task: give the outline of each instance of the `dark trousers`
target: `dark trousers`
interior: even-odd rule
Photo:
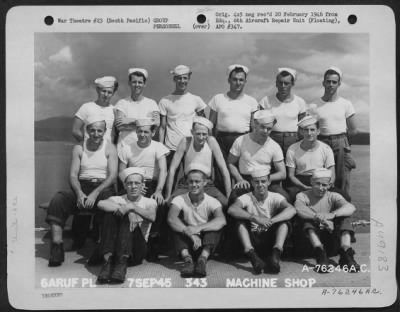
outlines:
[[[130,222],[127,214],[121,217],[116,215],[112,212],[104,212],[103,223],[101,234],[100,251],[102,255],[109,253],[111,253],[117,257],[128,256],[132,259],[132,264],[141,264],[146,255],[147,251],[147,244],[139,227],[137,226],[133,232],[130,231]]]
[[[196,259],[200,254],[204,247],[208,247],[210,251],[210,255],[212,255],[214,251],[220,240],[221,231],[208,231],[206,232],[201,232],[200,236],[202,243],[202,247],[195,251],[193,249],[193,241],[187,236],[181,233],[174,232],[174,241],[176,253],[180,255],[182,250],[187,249]]]

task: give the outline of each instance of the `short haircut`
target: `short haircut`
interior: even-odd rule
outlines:
[[[233,73],[239,73],[243,72],[245,75],[246,80],[247,78],[247,74],[243,68],[241,67],[236,67],[229,73],[229,77],[228,78],[230,79]]]
[[[285,71],[281,71],[277,76],[278,79],[279,76],[284,77],[290,76],[291,78],[292,85],[296,84],[295,83],[295,80],[293,75],[287,71],[283,70]]]
[[[337,75],[339,79],[338,81],[341,81],[341,77],[339,73],[337,71],[330,69],[328,69],[324,74],[324,80],[326,80],[326,77],[329,75]]]
[[[130,73],[128,77],[129,81],[131,81],[131,77],[134,76],[142,77],[145,84],[147,80],[147,79],[143,73],[138,71],[133,71],[135,72]]]

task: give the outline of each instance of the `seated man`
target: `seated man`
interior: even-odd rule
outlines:
[[[172,200],[168,217],[168,221],[174,233],[176,251],[181,256],[184,261],[184,266],[181,272],[181,277],[206,277],[206,261],[213,252],[219,241],[222,229],[226,223],[221,204],[218,200],[204,193],[204,188],[207,183],[207,173],[210,169],[201,164],[192,163],[188,170],[187,181],[189,189],[188,193],[183,194],[176,197]],[[199,255],[195,267],[192,256]]]
[[[303,229],[314,250],[316,259],[318,266],[316,268],[318,272],[323,273],[328,272],[327,267],[329,260],[327,253],[332,255],[337,254],[337,250],[340,244],[339,254],[340,254],[339,266],[347,266],[350,272],[358,272],[360,267],[354,259],[355,252],[351,247],[351,240],[354,233],[349,218],[355,211],[355,207],[344,199],[339,193],[328,191],[331,181],[332,171],[324,168],[319,168],[314,171],[311,180],[312,189],[297,194],[295,205],[299,218],[304,221]],[[323,235],[327,238],[326,242],[330,249],[326,250],[320,239]]]
[[[86,130],[89,137],[84,141],[74,146],[72,150],[72,158],[70,170],[70,181],[71,189],[67,191],[58,192],[51,201],[48,208],[46,220],[50,225],[52,238],[51,243],[50,259],[48,265],[51,267],[60,266],[64,260],[63,235],[63,230],[66,221],[71,214],[76,214],[81,210],[92,211],[96,211],[98,201],[109,197],[113,195],[114,191],[112,186],[115,181],[117,174],[118,159],[115,146],[108,139],[103,139],[106,132],[106,122],[103,115],[90,115],[86,121]]]
[[[125,280],[129,256],[133,260],[134,264],[140,264],[146,255],[147,240],[149,235],[152,223],[155,219],[156,214],[157,204],[154,199],[144,197],[141,193],[144,186],[144,178],[145,174],[143,169],[135,167],[129,167],[121,172],[119,176],[124,185],[127,194],[120,196],[113,196],[105,200],[99,201],[98,207],[105,212],[103,222],[100,246],[100,251],[104,258],[105,262],[98,276],[98,283],[123,283]]]
[[[143,168],[145,173],[144,177],[145,191],[144,196],[152,198],[156,200],[158,205],[156,221],[153,225],[149,241],[150,248],[148,260],[157,260],[158,253],[160,252],[160,237],[167,241],[166,228],[167,208],[164,204],[164,199],[162,193],[167,176],[166,157],[170,151],[161,143],[153,140],[157,126],[152,118],[145,118],[136,120],[136,128],[137,140],[129,144],[123,144],[118,155],[120,159],[119,172],[121,172],[128,167],[138,167]],[[168,245],[165,241],[163,245]]]
[[[209,135],[209,131],[213,129],[213,124],[206,118],[199,116],[193,117],[192,136],[183,138],[179,144],[173,158],[169,169],[166,190],[166,199],[170,198],[172,191],[176,172],[181,162],[183,162],[184,168],[184,173],[188,174],[188,168],[191,163],[201,163],[210,169],[207,171],[208,182],[205,188],[206,193],[220,201],[223,206],[226,206],[231,189],[231,184],[229,172],[228,170],[220,148],[215,138]],[[213,166],[213,159],[222,173],[224,184],[226,197],[220,192],[211,179]],[[172,194],[172,198],[176,196],[187,192],[186,180],[184,176],[179,182],[177,190]]]
[[[286,163],[288,175],[290,181],[290,185],[287,189],[293,203],[297,195],[300,191],[311,190],[311,178],[313,171],[317,168],[326,168],[333,172],[330,183],[334,186],[335,178],[335,163],[333,151],[328,145],[318,140],[317,138],[319,134],[319,122],[312,116],[307,116],[298,122],[299,131],[303,138],[301,141],[293,144],[289,147],[286,157]],[[339,191],[348,201],[350,199],[345,196]],[[336,188],[334,191],[339,192]]]
[[[288,222],[296,213],[295,208],[287,202],[283,196],[277,193],[267,191],[270,184],[270,172],[269,168],[254,168],[251,175],[251,182],[254,190],[237,198],[234,204],[229,207],[228,214],[238,220],[238,231],[240,240],[244,248],[244,251],[248,256],[256,274],[260,274],[263,269],[265,273],[271,273],[276,274],[280,272],[280,259],[284,246],[285,241],[289,233],[290,223]],[[258,255],[270,255],[266,263]]]

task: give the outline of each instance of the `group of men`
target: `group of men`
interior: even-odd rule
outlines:
[[[279,273],[281,256],[291,232],[305,236],[313,248],[317,263],[322,266],[330,265],[328,255],[340,253],[339,265],[352,267],[355,272],[359,270],[351,244],[354,232],[348,219],[356,210],[349,200],[349,172],[355,165],[351,157],[347,135],[356,133],[353,104],[336,94],[344,75],[337,67],[329,68],[324,75],[323,84],[325,91],[322,98],[309,106],[291,90],[298,75],[292,68],[280,68],[276,77],[277,94],[258,101],[243,92],[249,71],[246,66],[236,64],[229,66],[227,76],[229,91],[213,97],[207,106],[200,97],[187,92],[192,73],[189,67],[180,64],[171,72],[175,86],[174,92],[157,102],[143,96],[148,77],[147,70],[140,68],[129,69],[130,97],[120,100],[114,107],[108,104],[118,85],[115,78],[107,76],[95,80],[99,99],[88,107],[85,103],[75,116],[73,134],[79,141],[94,140],[93,125],[101,121],[103,140],[115,143],[120,183],[116,196],[90,198],[94,201],[87,207],[78,199],[79,209],[97,209],[102,212],[102,218],[99,250],[103,265],[98,277],[98,283],[119,283],[124,281],[128,264],[140,264],[144,257],[172,240],[177,254],[184,262],[181,272],[182,277],[205,277],[207,273],[207,261],[219,245],[223,253],[239,246],[228,242],[240,241],[244,253],[248,256],[255,273]],[[53,240],[49,265],[56,266],[62,263],[64,254]],[[331,238],[335,251],[325,249],[325,233]],[[49,208],[48,222],[54,226],[54,210]],[[207,120],[205,112],[207,107],[211,110]],[[99,118],[89,118],[90,113]],[[157,131],[160,137],[155,140]]]

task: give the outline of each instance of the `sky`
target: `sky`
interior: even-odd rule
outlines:
[[[352,101],[356,111],[356,120],[360,131],[369,131],[369,38],[367,34],[353,34],[251,33],[219,34],[169,33],[36,33],[35,38],[35,120],[59,116],[73,116],[82,104],[97,99],[93,81],[98,77],[112,75],[118,79],[120,86],[111,103],[116,103],[118,99],[129,96],[128,77],[128,69],[132,67],[147,68],[149,75],[144,95],[157,101],[173,91],[174,85],[169,71],[177,65],[182,64],[190,66],[193,72],[188,91],[199,96],[207,103],[214,95],[228,90],[226,71],[230,64],[244,64],[250,69],[245,92],[259,100],[264,96],[276,93],[275,78],[278,67],[290,67],[296,69],[299,74],[293,91],[310,103],[323,94],[322,80],[324,71],[331,66],[337,66],[344,72],[343,80],[339,91],[340,95]]]

